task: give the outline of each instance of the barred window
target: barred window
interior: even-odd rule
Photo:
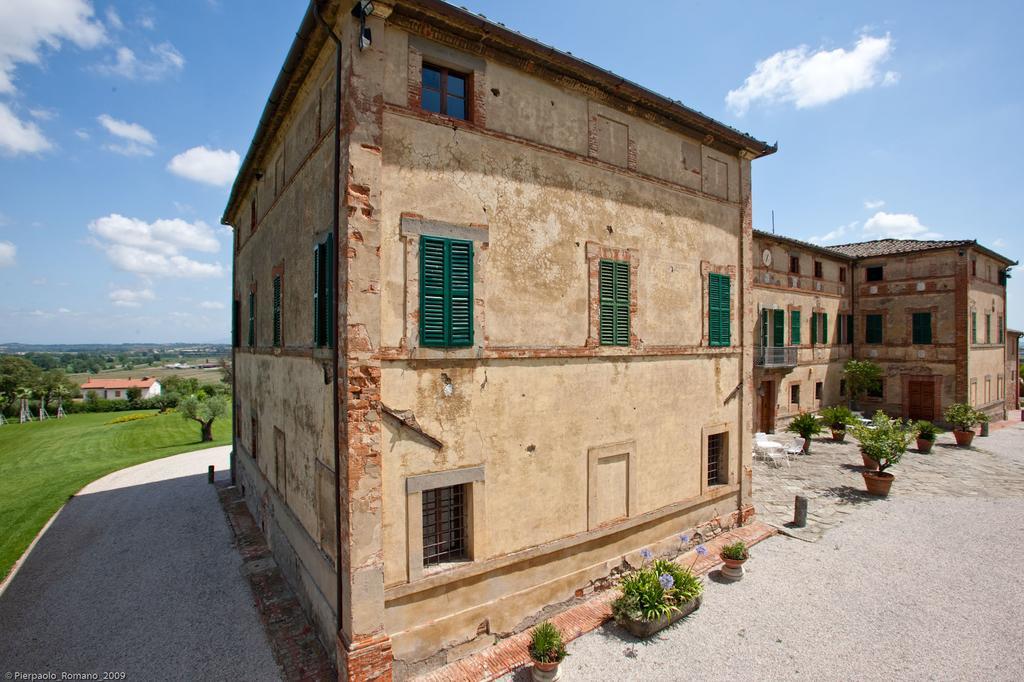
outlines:
[[[466,485],[459,485],[422,491],[423,545],[423,563],[425,567],[451,561],[463,560],[467,558],[466,523]]]
[[[707,441],[707,485],[710,486],[720,485],[726,483],[725,476],[725,464],[724,460],[725,448],[725,440],[726,434],[721,433],[708,436]]]

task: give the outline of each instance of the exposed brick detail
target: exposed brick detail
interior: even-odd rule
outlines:
[[[638,158],[637,143],[634,137],[630,134],[627,145],[627,168],[631,171],[637,171],[638,167]]]
[[[358,640],[348,646],[340,636],[337,644],[339,667],[337,679],[341,682],[392,682],[392,669],[391,664],[393,658],[390,639],[386,636]]]
[[[407,86],[407,106],[411,109],[420,109],[421,105],[422,91],[422,54],[415,47],[410,47],[408,57]]]
[[[337,674],[313,627],[276,563],[264,536],[256,524],[237,487],[218,487],[218,496],[234,537],[234,542],[243,560],[242,572],[248,579],[258,614],[266,632],[275,659],[281,669],[283,679],[291,681],[317,681],[335,679]]]
[[[529,664],[528,647],[532,630],[525,630],[503,640],[479,653],[457,661],[415,679],[421,682],[481,682],[495,679]],[[549,619],[561,632],[565,641],[570,641],[599,627],[611,618],[611,602],[619,595],[616,589],[608,589],[597,593],[590,599]],[[776,534],[777,530],[758,521],[749,525],[725,531],[703,544],[708,551],[706,556],[700,557],[695,550],[688,551],[674,560],[681,565],[691,567],[695,574],[704,575],[720,564],[719,553],[725,545],[740,539],[750,546]],[[750,519],[754,513],[753,507],[747,507],[739,515],[735,512],[718,523],[726,525],[736,522],[737,516]]]
[[[594,114],[589,115],[588,136],[588,156],[594,158],[598,156],[599,149],[598,126],[598,116]]]
[[[967,256],[960,256],[956,264],[954,317],[956,354],[954,380],[954,402],[968,402],[968,363],[970,338],[969,333],[969,296],[970,264]]]

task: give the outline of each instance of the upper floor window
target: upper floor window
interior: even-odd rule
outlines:
[[[272,342],[273,347],[282,347],[282,274],[274,274],[272,282],[273,287],[272,304],[272,327],[273,329]]]
[[[256,343],[256,294],[255,290],[251,290],[249,294],[248,317],[248,326],[247,345],[250,347],[255,347]]]
[[[820,261],[814,261],[814,278],[823,278],[823,263]]]
[[[255,232],[258,220],[258,195],[255,189],[250,204],[250,231]]]
[[[919,312],[912,315],[912,343],[916,345],[928,344],[932,344],[932,317],[930,312]]]
[[[467,86],[470,77],[464,74],[424,63],[422,69],[422,82],[421,105],[424,110],[433,112],[468,121]]]
[[[630,346],[630,283],[629,262],[625,261],[602,259],[599,265],[599,303],[600,307],[599,336],[601,345]]]
[[[865,272],[866,276],[866,281],[882,281],[884,272],[883,270],[883,266],[871,266],[866,268]]]
[[[334,275],[333,234],[328,234],[326,238],[315,246],[313,252],[313,339],[315,347],[327,347],[333,345],[334,323],[333,290],[334,286]]]
[[[800,261],[798,256],[790,256],[790,263],[789,272],[795,274],[800,274]]]
[[[240,309],[241,305],[240,300],[234,298],[232,308],[232,347],[236,348],[240,347],[240,331],[239,327],[240,323]]]
[[[845,266],[841,266],[840,265],[838,279],[839,277],[839,282],[845,282],[846,280],[846,268]]]
[[[865,316],[865,343],[872,344],[879,344],[883,343],[883,316],[879,314],[869,314]]]
[[[471,346],[473,342],[473,245],[472,241],[425,236],[421,236],[420,244],[420,345],[428,347],[452,347]]]
[[[997,325],[998,343],[1001,344],[1005,343],[1005,337],[1004,332],[1005,326],[1003,317],[1000,315],[997,319]]]
[[[731,346],[731,281],[728,275],[716,273],[710,273],[708,282],[709,302],[709,346]],[[780,321],[779,339],[781,344],[781,330],[782,311],[779,311]]]

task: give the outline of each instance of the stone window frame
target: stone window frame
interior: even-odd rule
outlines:
[[[920,346],[924,347],[935,346],[938,342],[938,323],[939,305],[909,308],[905,309],[905,316],[907,335],[906,342],[908,346]],[[913,337],[913,317],[915,313],[930,313],[931,337],[932,340],[930,344],[915,344]]]
[[[800,256],[800,254],[796,252],[787,252],[790,260],[787,274],[791,275],[795,275],[798,277],[802,275],[802,266]],[[794,259],[796,264],[796,270],[793,269]]]
[[[732,430],[728,422],[722,422],[702,427],[701,434],[701,452],[700,493],[703,497],[713,490],[718,490],[736,483],[738,478],[733,472],[733,467],[736,460],[734,453],[736,449],[734,443],[737,439],[732,437]],[[708,486],[708,437],[718,434],[725,434],[725,445],[723,453],[723,461],[719,463],[720,482],[714,486]]]
[[[400,347],[412,351],[415,358],[474,358],[485,343],[486,298],[485,277],[489,239],[489,226],[477,224],[459,224],[425,218],[417,214],[405,213],[400,218],[400,240],[404,243],[405,307],[403,334]],[[425,236],[465,240],[473,242],[473,345],[447,348],[421,346],[419,340],[419,297],[420,237]]]
[[[640,337],[637,332],[639,301],[639,274],[640,258],[638,249],[609,247],[593,241],[587,241],[585,251],[588,279],[588,334],[585,344],[586,348],[601,349],[602,353],[613,355],[624,351],[640,349]],[[600,264],[602,260],[622,261],[629,264],[630,282],[630,341],[628,346],[602,345],[600,341]]]
[[[422,115],[447,125],[470,125],[482,128],[486,126],[487,65],[486,60],[429,40],[420,36],[410,35],[408,43],[407,92],[407,107],[418,112]],[[461,119],[434,112],[427,111],[422,108],[422,69],[424,61],[434,66],[452,70],[467,76],[466,93],[467,119]]]
[[[879,347],[886,345],[888,336],[887,332],[888,328],[888,311],[885,309],[870,309],[861,311],[861,328],[863,331],[863,344],[868,346]],[[869,342],[867,339],[867,330],[868,332],[867,318],[871,315],[879,315],[882,319],[882,338],[881,342]]]
[[[814,400],[816,404],[816,407],[820,407],[824,399],[824,382],[821,380],[816,380],[814,384]]]
[[[824,279],[824,262],[820,260],[814,259],[813,262],[813,278],[818,280]]]
[[[638,502],[638,477],[636,473],[637,460],[635,440],[628,440],[589,448],[587,452],[587,530],[610,526],[635,516],[639,513],[640,509]],[[627,458],[627,478],[626,482],[627,502],[626,516],[615,519],[599,522],[593,517],[599,492],[595,483],[595,476],[600,459],[626,454]]]
[[[801,387],[802,381],[792,381],[788,383],[789,392],[788,390],[789,395],[787,403],[791,411],[794,405],[797,407],[797,411],[799,411],[802,405]],[[797,399],[795,403],[793,400],[793,392],[796,388],[796,395]]]
[[[737,337],[737,302],[738,294],[737,267],[733,265],[715,265],[706,260],[701,260],[700,271],[702,288],[701,297],[701,306],[702,312],[701,319],[702,325],[701,346],[708,348],[723,348],[734,349],[738,348]],[[729,276],[730,282],[729,314],[730,330],[730,342],[728,346],[710,346],[710,320],[709,297],[710,277],[711,273]]]
[[[409,476],[405,478],[406,498],[406,533],[408,582],[413,582],[429,575],[453,570],[484,557],[485,469],[483,465]],[[422,491],[465,484],[469,499],[466,503],[466,560],[446,562],[430,567],[423,567],[423,540]]]
[[[864,265],[863,267],[865,283],[880,282],[885,281],[885,267],[884,263],[875,263],[877,264]],[[873,270],[877,269],[881,271],[881,276],[877,279],[869,279],[869,271]]]

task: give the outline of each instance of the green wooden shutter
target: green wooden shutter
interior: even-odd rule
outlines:
[[[716,273],[710,273],[708,282],[709,338],[709,346],[729,346],[731,342],[730,299],[731,288],[729,276]]]
[[[912,344],[932,344],[931,319],[931,314],[926,312],[924,313],[914,313],[912,317]]]
[[[846,329],[846,344],[852,344],[854,339],[854,316],[851,314],[846,316],[847,320],[846,321],[847,326]]]
[[[813,312],[812,312],[810,320],[811,332],[811,344],[813,345],[817,344],[818,338],[818,314]]]
[[[874,344],[883,343],[883,324],[881,315],[866,315],[866,329],[865,342]]]
[[[769,332],[769,311],[766,309],[762,309],[761,314],[761,347],[763,348],[768,346]]]
[[[613,345],[628,346],[630,342],[630,282],[629,263],[624,261],[601,260],[599,264],[599,340],[602,345]]]
[[[731,346],[731,281],[729,277],[725,275],[719,275],[720,280],[719,303],[719,308],[721,316],[720,325],[721,332],[720,337],[720,346]]]
[[[828,313],[821,313],[821,322],[822,326],[821,333],[821,340],[822,344],[828,344]]]
[[[472,313],[473,303],[473,245],[471,241],[455,240],[447,240],[447,277],[448,289],[446,297],[446,318],[448,335],[445,341],[445,346],[470,346],[473,342],[473,317]]]
[[[972,311],[971,315],[972,315],[971,325],[972,329],[971,331],[972,335],[972,343],[977,345],[977,315],[976,311]]]
[[[273,327],[273,340],[272,342],[274,347],[281,347],[281,278],[279,274],[273,277],[272,313]]]
[[[443,347],[446,341],[445,310],[446,277],[445,279],[446,240],[425,236],[421,236],[420,244],[420,344],[424,346]]]
[[[773,346],[777,347],[781,347],[785,345],[785,315],[783,310],[773,310]]]
[[[336,259],[334,239],[334,235],[330,234],[326,237],[321,255],[321,269],[324,273],[320,299],[321,321],[323,327],[322,336],[324,340],[324,345],[332,347],[335,345],[336,328],[336,314],[334,302],[334,293],[336,281],[335,266]]]
[[[249,347],[255,347],[255,315],[256,295],[254,291],[251,291],[249,295],[248,318],[248,334],[247,341]]]
[[[800,311],[791,311],[791,345],[801,345],[801,315]]]
[[[313,250],[313,292],[312,296],[313,334],[313,346],[318,347],[323,345],[321,339],[321,328],[323,324],[320,308],[321,286],[321,245],[317,244]]]

